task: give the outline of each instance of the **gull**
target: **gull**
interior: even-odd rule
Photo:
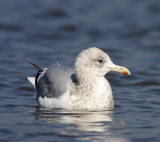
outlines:
[[[114,110],[114,101],[111,87],[108,81],[105,77],[106,74],[111,71],[119,72],[126,75],[131,75],[130,71],[126,68],[121,66],[115,65],[107,54],[100,49],[96,47],[91,47],[82,51],[77,57],[75,61],[75,68],[71,68],[63,66],[58,63],[56,65],[52,65],[47,68],[43,68],[29,61],[27,61],[37,68],[38,70],[36,77],[27,77],[32,84],[35,88],[37,92],[37,101],[40,106],[46,108],[63,108],[75,110],[93,110],[97,109],[104,110]]]

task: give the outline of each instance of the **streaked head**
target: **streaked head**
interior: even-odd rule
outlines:
[[[75,72],[78,76],[83,73],[88,73],[90,75],[99,76],[103,76],[107,73],[111,71],[119,72],[123,74],[130,75],[131,75],[130,71],[127,68],[120,66],[115,65],[110,59],[108,55],[98,48],[94,47],[91,47],[91,48],[84,50],[79,54],[76,60],[75,65]]]

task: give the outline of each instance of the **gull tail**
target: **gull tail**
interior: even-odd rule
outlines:
[[[29,61],[25,59],[24,60],[32,65],[38,69],[38,73],[37,73],[36,77],[27,77],[27,78],[29,81],[34,87],[35,89],[36,87],[36,83],[39,76],[45,69]]]
[[[28,81],[35,87],[33,88],[36,88],[35,81],[35,77],[27,77]]]

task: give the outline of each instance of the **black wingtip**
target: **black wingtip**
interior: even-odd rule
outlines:
[[[29,61],[24,58],[24,62],[25,61],[29,63],[35,67],[40,71],[43,72],[44,70],[45,69]]]

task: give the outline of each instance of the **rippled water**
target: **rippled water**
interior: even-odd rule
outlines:
[[[45,0],[28,0],[0,1],[0,99],[0,141],[9,142],[17,141],[32,142],[37,142],[41,141],[45,142],[62,141],[68,142],[75,141],[105,141],[122,142],[128,141],[145,142],[160,142],[160,61],[160,0],[106,0],[80,0],[82,1],[74,0]],[[110,73],[106,75],[112,86],[115,100],[115,111],[71,111],[62,109],[46,110],[38,107],[36,100],[36,93],[32,87],[26,79],[27,76],[35,75],[36,71],[32,66],[24,62],[23,58],[28,59],[44,67],[46,67],[54,62],[52,58],[56,58],[62,65],[73,66],[75,58],[80,51],[91,46],[97,46],[109,54],[114,63],[125,66],[130,69],[132,76],[124,76],[117,73]]]

